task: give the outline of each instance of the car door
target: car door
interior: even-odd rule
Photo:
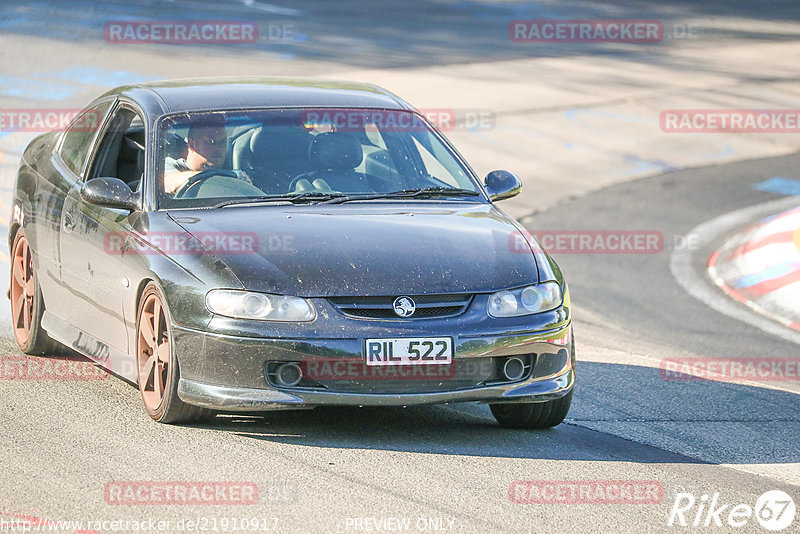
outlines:
[[[35,198],[31,199],[31,207],[36,232],[35,245],[38,261],[39,279],[48,312],[62,319],[75,312],[69,290],[61,282],[61,262],[59,240],[61,229],[64,201],[69,192],[82,178],[89,152],[107,114],[115,100],[114,96],[93,103],[77,115],[60,136],[52,153],[35,164],[36,171],[39,175]]]
[[[128,210],[89,205],[79,196],[83,180],[70,190],[64,204],[60,250],[62,261],[62,282],[74,292],[81,314],[70,318],[71,324],[92,337],[87,345],[92,348],[97,347],[94,341],[98,341],[122,352],[127,352],[128,344],[121,293],[131,283],[126,276],[124,259],[117,244],[120,236],[127,236],[131,230]],[[110,177],[126,179],[140,192],[142,188],[136,182],[142,179],[144,156],[131,158],[130,153],[138,147],[144,149],[144,145],[131,139],[132,131],[143,132],[142,115],[129,104],[120,101],[111,113],[90,157],[85,176],[86,180],[98,177]]]

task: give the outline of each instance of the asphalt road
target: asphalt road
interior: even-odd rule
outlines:
[[[499,429],[485,405],[463,405],[386,409],[322,409],[251,416],[221,416],[197,426],[168,426],[153,424],[143,410],[137,389],[113,377],[90,380],[0,380],[0,522],[23,518],[84,521],[70,530],[135,531],[129,524],[96,528],[87,521],[172,521],[163,531],[234,531],[233,518],[262,518],[253,532],[605,532],[730,531],[731,527],[674,528],[666,525],[678,492],[719,496],[721,503],[753,505],[767,490],[783,490],[800,503],[800,385],[795,381],[753,381],[746,383],[665,380],[658,366],[668,358],[798,358],[798,344],[722,312],[689,295],[670,270],[677,244],[689,243],[693,228],[716,217],[785,197],[752,189],[754,185],[776,176],[797,178],[798,155],[725,164],[660,174],[679,166],[676,161],[643,164],[638,155],[624,162],[640,171],[608,166],[617,185],[591,184],[591,175],[567,172],[543,186],[526,175],[526,193],[506,205],[532,231],[660,231],[665,247],[653,254],[555,254],[567,277],[575,306],[579,385],[566,423],[541,433]],[[391,2],[377,4],[269,3],[252,0],[225,4],[198,2],[5,2],[0,29],[3,75],[0,106],[78,106],[107,87],[139,79],[196,74],[242,74],[337,75],[355,68],[408,70],[486,62],[485,70],[469,76],[511,80],[519,74],[513,62],[531,54],[486,31],[516,18],[658,17],[676,23],[695,17],[718,24],[706,37],[714,43],[777,43],[791,39],[799,15],[796,2],[773,2],[768,9],[731,2],[649,4],[629,1],[615,8],[585,1],[566,8],[557,3]],[[99,48],[96,33],[108,19],[184,17],[189,10],[194,18],[253,17],[262,23],[290,21],[298,25],[294,44],[267,41],[245,48],[223,47]],[[515,480],[658,482],[663,494],[651,504],[518,504],[508,496]],[[251,504],[121,505],[105,493],[110,485],[134,482],[234,482],[258,487],[258,501]],[[665,65],[674,60],[660,49],[549,47],[536,51],[542,57],[578,56]],[[479,135],[455,132],[479,168],[489,168],[488,145],[494,158],[521,152],[516,128],[496,128],[492,140],[510,144],[497,148]],[[34,133],[0,134],[0,224],[7,222],[9,195],[20,150]],[[714,290],[704,275],[704,263],[723,237],[718,237],[690,251],[692,282]],[[20,357],[4,314],[0,339],[0,364]],[[474,103],[497,96],[452,92],[452,99]],[[754,518],[736,532],[766,532]],[[181,529],[179,521],[194,520],[207,528]],[[605,164],[590,153],[583,168]],[[588,143],[588,138],[566,136],[569,142]],[[604,89],[587,82],[586,94]],[[515,110],[530,105],[521,94]],[[575,162],[562,157],[561,163],[571,171]],[[699,60],[692,75],[700,76],[704,67]],[[785,532],[797,532],[800,518]]]
[[[652,360],[681,358],[725,359],[742,358],[766,359],[797,358],[798,344],[769,334],[752,324],[728,317],[687,293],[670,271],[672,257],[677,253],[692,248],[694,281],[716,291],[705,272],[707,259],[721,246],[724,235],[698,245],[693,229],[705,221],[748,207],[777,201],[797,204],[797,200],[754,189],[769,176],[795,176],[799,157],[794,156],[670,173],[619,185],[564,203],[555,209],[523,219],[531,232],[587,230],[588,220],[592,231],[659,232],[663,237],[663,249],[653,253],[553,254],[569,279],[571,294],[585,312],[592,328],[614,332],[612,348]],[[799,459],[798,381],[765,381],[770,389],[714,382],[664,384],[665,380],[648,381],[654,372],[630,367],[612,373],[604,363],[591,364],[605,386],[584,398],[587,414],[572,414],[578,424],[709,461],[747,469],[749,464],[767,464],[762,473],[781,473],[784,480],[800,482]],[[617,392],[610,404],[603,396],[616,385]],[[747,312],[746,306],[731,302],[732,310]],[[591,341],[603,346],[606,341],[591,336]],[[642,390],[635,382],[646,381]],[[744,220],[741,228],[754,221]],[[752,312],[753,320],[761,318]]]

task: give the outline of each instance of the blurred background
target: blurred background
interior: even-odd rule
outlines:
[[[481,176],[498,167],[518,172],[527,186],[522,196],[503,205],[516,217],[549,207],[560,199],[630,179],[679,169],[795,152],[800,145],[800,135],[759,133],[754,135],[664,133],[658,125],[663,109],[800,108],[798,33],[800,3],[776,0],[767,4],[714,0],[700,3],[689,1],[652,2],[627,0],[613,3],[578,1],[404,1],[270,2],[259,0],[83,1],[5,1],[2,5],[0,63],[0,106],[11,108],[67,108],[81,106],[110,87],[147,80],[201,76],[266,75],[310,77],[366,81],[381,85],[423,110],[454,110],[460,124],[445,132]],[[512,39],[512,21],[621,20],[657,22],[664,28],[657,42],[520,42]],[[245,22],[257,26],[256,42],[226,43],[213,39],[195,43],[161,44],[155,39],[114,40],[107,30],[114,23],[193,21]],[[0,131],[3,173],[13,173],[21,149],[33,132]]]

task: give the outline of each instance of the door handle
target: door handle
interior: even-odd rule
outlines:
[[[75,226],[74,217],[71,211],[67,211],[64,215],[64,221],[63,226],[65,231],[71,231]]]

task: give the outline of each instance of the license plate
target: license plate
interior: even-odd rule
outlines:
[[[367,339],[365,343],[365,356],[367,366],[421,365],[446,365],[452,363],[453,353],[453,339],[449,337],[440,337],[436,338],[403,338]]]

